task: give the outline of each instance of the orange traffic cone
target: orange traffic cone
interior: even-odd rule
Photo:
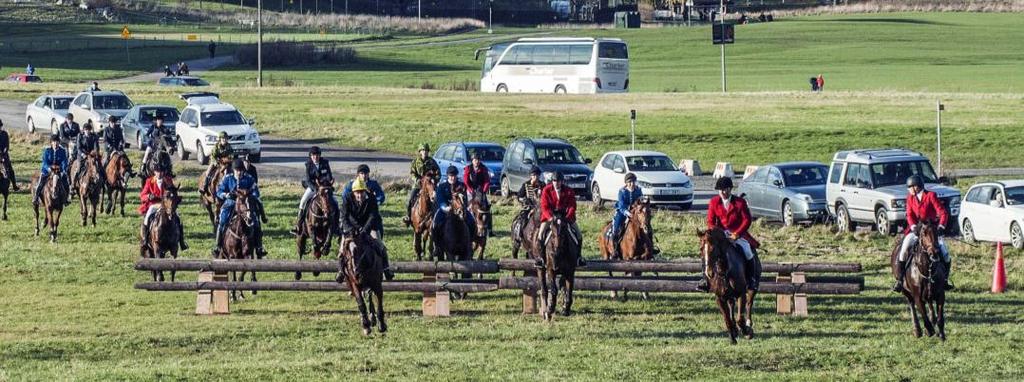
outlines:
[[[996,247],[996,257],[993,272],[993,278],[991,292],[994,293],[1004,293],[1006,286],[1006,275],[1004,263],[1003,248],[1003,244],[999,242]]]

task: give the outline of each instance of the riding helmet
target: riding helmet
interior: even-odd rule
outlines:
[[[457,168],[453,166],[449,166],[446,171],[446,174],[450,176],[457,176],[458,174],[458,170]]]
[[[419,146],[418,151],[425,151],[429,152],[430,150],[429,144],[425,143],[421,143]]]
[[[915,187],[923,188],[924,186],[923,178],[919,175],[914,175],[910,176],[907,180],[907,187]]]
[[[556,181],[560,181],[558,182],[564,181],[564,175],[561,171],[557,171],[554,173],[553,180]]]
[[[111,115],[107,117],[108,122],[115,122],[119,119],[115,116]]]
[[[535,165],[531,167],[530,172],[531,175],[536,175],[540,176],[542,173],[541,169],[537,166]]]
[[[358,178],[353,181],[352,188],[353,193],[354,192],[363,191],[368,191],[368,188],[366,182],[361,179]]]
[[[309,155],[321,155],[321,150],[319,146],[312,146],[309,151]]]
[[[734,187],[732,179],[729,177],[720,177],[716,182],[715,186],[715,190],[719,190],[730,189]]]
[[[368,165],[364,164],[360,164],[357,169],[357,173],[368,174],[370,173],[370,169]]]
[[[637,176],[633,173],[627,173],[625,176],[625,182],[636,182],[637,180]]]
[[[218,138],[228,138],[228,136],[227,132],[223,131],[222,131],[218,134]]]
[[[59,135],[55,134],[52,134],[50,137],[50,141],[53,142],[60,142],[60,138]]]
[[[244,161],[241,159],[235,159],[232,168],[235,170],[239,170],[244,171],[246,168]]]

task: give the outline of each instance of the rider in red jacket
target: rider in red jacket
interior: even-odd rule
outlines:
[[[482,161],[479,153],[473,153],[471,161],[471,165],[464,167],[463,181],[467,190],[467,194],[469,198],[479,197],[481,205],[484,209],[489,211],[490,207],[488,197],[491,182],[490,171]],[[492,222],[488,215],[483,216],[487,229],[488,235],[493,235]]]
[[[734,244],[741,249],[745,258],[748,277],[748,289],[758,290],[760,275],[759,262],[755,251],[761,244],[749,234],[748,230],[752,222],[751,214],[745,200],[741,196],[732,195],[733,183],[730,177],[722,177],[717,180],[715,188],[720,193],[710,199],[706,223],[709,229],[716,228],[724,230]],[[704,277],[698,285],[698,290],[708,291],[707,275],[706,270],[707,264],[702,264],[705,269],[703,273]]]
[[[919,239],[917,233],[918,224],[927,223],[938,224],[939,235],[938,241],[941,255],[946,270],[947,278],[945,288],[948,290],[954,288],[948,277],[950,271],[951,261],[947,247],[941,235],[948,222],[949,216],[946,210],[939,201],[935,193],[925,190],[923,179],[918,175],[914,175],[907,179],[908,195],[906,201],[906,219],[908,226],[904,232],[904,236],[897,259],[900,272],[892,291],[899,292],[903,290],[903,282],[906,270],[907,254],[910,249],[918,243]]]
[[[149,241],[149,226],[151,218],[162,206],[161,202],[164,190],[168,187],[174,187],[172,178],[166,175],[165,169],[161,166],[154,166],[153,171],[153,176],[147,178],[145,183],[140,193],[141,204],[138,211],[145,216],[142,223],[142,237],[143,245],[147,245]],[[182,251],[188,250],[183,231],[183,226],[181,223],[180,218],[176,213],[173,217],[178,229],[179,241],[179,245]]]
[[[541,215],[541,225],[538,231],[539,246],[542,254],[541,259],[544,259],[543,253],[546,242],[550,221],[554,218],[556,214],[560,214],[569,224],[571,230],[575,238],[577,246],[581,247],[582,241],[582,237],[576,221],[576,198],[574,192],[564,184],[564,175],[560,172],[556,172],[550,184],[544,187],[541,193],[540,201]],[[579,266],[586,265],[580,250],[577,250]]]

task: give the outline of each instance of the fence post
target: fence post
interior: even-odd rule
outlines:
[[[794,303],[793,315],[797,317],[808,317],[808,298],[806,293],[797,293],[793,295]],[[795,284],[802,284],[806,283],[806,276],[804,272],[793,272],[792,277],[792,282]]]
[[[450,316],[450,294],[447,290],[438,291],[424,292],[422,307],[423,316],[428,317],[446,317]],[[436,273],[430,272],[423,275],[423,282],[431,282],[443,284],[449,281],[449,273]]]
[[[539,313],[537,300],[538,298],[538,291],[535,289],[528,289],[530,288],[522,290],[523,302],[523,309],[522,313],[525,315]],[[528,271],[524,271],[524,277],[536,277],[538,274],[536,270],[530,270]]]
[[[782,293],[776,295],[777,313],[781,315],[788,315],[792,313],[793,307],[793,295],[781,294]],[[781,283],[791,283],[792,279],[791,274],[787,271],[779,272],[776,278],[776,282]],[[788,263],[781,263],[784,265]]]
[[[197,296],[196,315],[230,314],[229,306],[228,291],[224,290],[197,290]],[[197,280],[199,283],[212,281],[227,282],[228,280],[227,273],[215,273],[211,271],[200,271]],[[224,260],[214,260],[217,261],[226,261]]]

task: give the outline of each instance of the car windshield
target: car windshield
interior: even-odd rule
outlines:
[[[203,126],[241,125],[246,123],[245,122],[241,114],[237,111],[218,111],[216,112],[205,112],[201,113],[201,122]]]
[[[152,123],[157,116],[163,117],[164,123],[166,125],[172,125],[179,120],[178,110],[169,108],[160,108],[158,109],[143,109],[139,111],[141,122]]]
[[[579,153],[574,147],[568,146],[541,146],[536,148],[537,160],[539,164],[582,164],[583,162]]]
[[[54,106],[53,109],[58,110],[68,110],[72,100],[71,98],[54,98],[53,101]]]
[[[874,164],[870,166],[874,184],[874,188],[905,184],[908,178],[913,175],[920,175],[923,179],[925,183],[938,183],[938,180],[933,169],[928,161],[924,160],[920,161],[896,162]]]
[[[505,153],[505,149],[500,147],[469,147],[468,149],[471,158],[473,154],[479,154],[482,161],[501,161],[503,158]]]
[[[189,86],[207,86],[210,84],[209,83],[201,79],[185,79],[184,82]]]
[[[626,159],[628,170],[633,172],[656,171],[677,171],[677,169],[670,158],[666,156],[656,155],[650,155],[646,156],[635,156],[627,157]]]
[[[1024,186],[1020,187],[1008,187],[1004,189],[1006,193],[1007,203],[1009,205],[1024,205]]]
[[[782,168],[783,175],[785,179],[785,184],[789,187],[795,187],[817,185],[824,185],[826,182],[826,175],[828,171],[827,167],[823,166],[814,166],[812,167],[800,167]]]
[[[104,96],[94,96],[94,105],[95,109],[106,110],[118,110],[129,109],[134,106],[130,100],[125,95],[108,95]]]

